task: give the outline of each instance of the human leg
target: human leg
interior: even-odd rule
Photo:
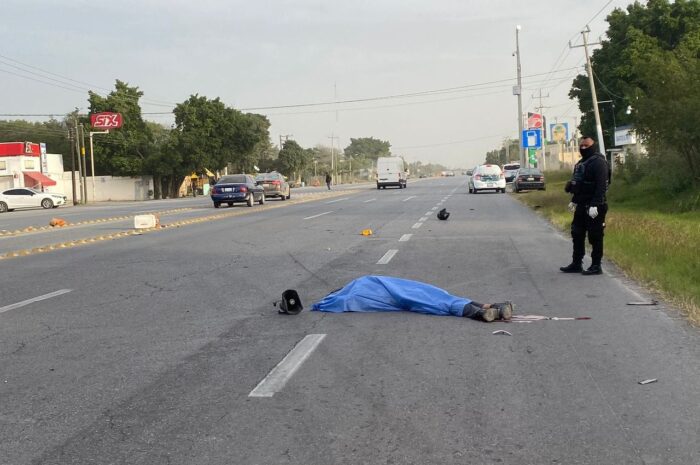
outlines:
[[[592,263],[590,268],[583,272],[583,274],[589,275],[602,273],[601,263],[603,255],[604,232],[605,226],[605,219],[608,207],[606,203],[598,207],[598,216],[592,219],[588,218],[587,226],[588,240],[592,247],[591,256]]]
[[[576,209],[573,218],[571,226],[571,233],[573,246],[572,261],[569,265],[560,268],[561,271],[566,273],[579,272],[583,270],[582,265],[582,261],[585,254],[585,242],[587,222],[588,217],[585,206],[578,205]]]

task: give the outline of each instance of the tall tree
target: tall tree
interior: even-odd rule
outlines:
[[[615,121],[618,125],[631,121],[638,132],[642,134],[653,151],[650,156],[658,155],[658,163],[665,163],[674,157],[669,157],[669,150],[682,159],[685,168],[697,183],[700,178],[700,163],[698,151],[700,136],[698,123],[698,61],[700,57],[700,2],[696,0],[650,0],[644,4],[636,1],[624,10],[616,9],[607,18],[609,25],[607,37],[592,55],[592,62],[599,100],[613,100]],[[570,96],[579,100],[579,106],[583,114],[580,129],[585,134],[595,134],[590,89],[587,76],[581,75],[574,80]],[[600,104],[606,140],[609,144],[612,139],[613,116],[612,105]],[[628,115],[626,110],[631,107],[632,112]],[[663,146],[663,155],[658,151]]]
[[[296,180],[300,182],[302,173],[307,169],[312,162],[313,158],[313,151],[304,149],[295,141],[289,138],[283,145],[278,157],[284,174],[292,177]]]
[[[143,94],[136,86],[130,86],[124,82],[117,79],[114,90],[105,97],[90,91],[88,100],[90,113],[94,113],[108,111],[121,113],[123,118],[123,126],[117,130],[112,130],[108,136],[101,137],[99,143],[95,144],[95,154],[96,172],[117,175],[131,176],[144,174],[144,161],[150,156],[153,149],[153,136],[148,126],[142,117],[139,101]],[[89,127],[89,119],[84,119],[82,123]]]
[[[390,149],[391,145],[388,141],[384,141],[370,137],[365,137],[363,138],[350,138],[351,142],[344,150],[344,155],[349,158],[355,158],[362,157],[376,161],[380,157],[387,157],[391,155]]]

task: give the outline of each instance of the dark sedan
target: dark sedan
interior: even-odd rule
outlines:
[[[228,206],[232,206],[236,203],[240,203],[245,202],[251,208],[256,201],[261,205],[265,203],[265,193],[262,186],[257,185],[253,177],[245,174],[225,175],[211,188],[211,198],[215,208],[219,208],[222,203],[226,203]]]
[[[546,188],[544,175],[538,168],[522,168],[517,171],[513,181],[513,192],[519,192],[523,190],[545,190]]]
[[[263,187],[267,198],[278,196],[281,200],[291,199],[291,192],[289,183],[285,180],[284,176],[277,172],[261,173],[255,178],[256,182]]]

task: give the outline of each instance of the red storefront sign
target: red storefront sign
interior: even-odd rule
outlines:
[[[5,142],[0,144],[0,157],[23,156],[34,156],[39,157],[41,154],[40,145],[32,142]]]

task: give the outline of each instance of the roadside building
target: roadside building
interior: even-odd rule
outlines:
[[[0,191],[13,188],[25,187],[47,192],[51,192],[63,194],[63,183],[59,182],[63,176],[63,163],[62,156],[58,154],[48,154],[42,144],[27,142],[1,142],[0,147]]]

